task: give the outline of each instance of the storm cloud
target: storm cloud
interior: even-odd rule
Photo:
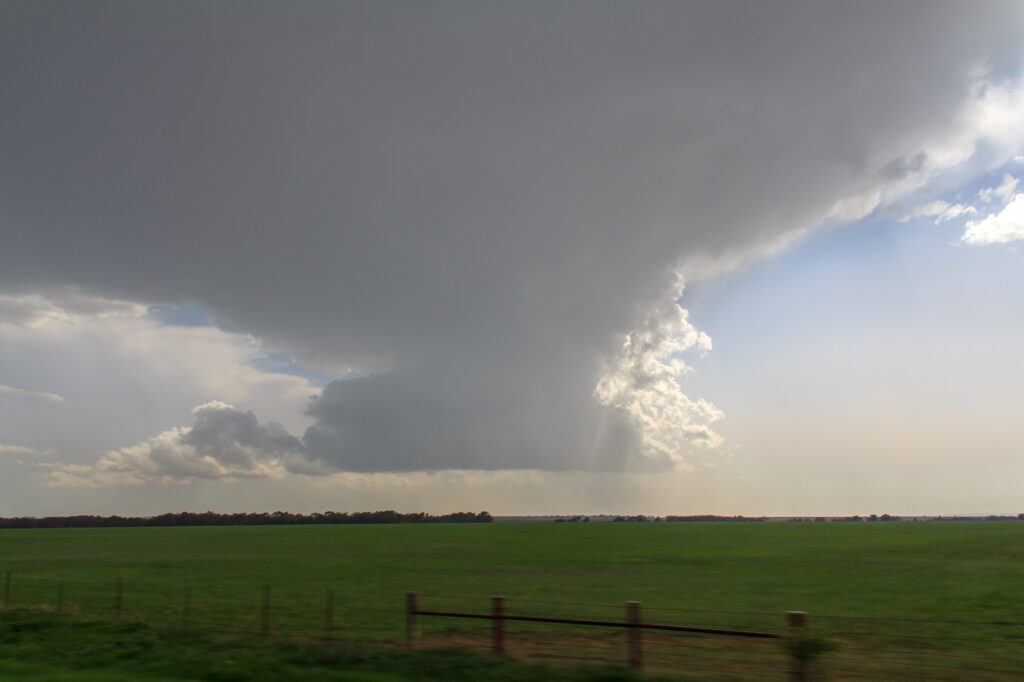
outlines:
[[[374,2],[336,3],[5,3],[0,19],[0,107],[1,289],[13,297],[70,288],[83,296],[148,304],[200,303],[223,331],[248,333],[305,365],[339,376],[354,368],[363,376],[329,384],[307,409],[314,422],[301,437],[260,425],[249,416],[213,410],[172,439],[188,456],[164,458],[166,471],[245,476],[272,464],[296,471],[306,464],[353,471],[461,469],[646,470],[685,466],[688,449],[713,446],[720,409],[680,390],[681,352],[710,347],[678,306],[678,271],[691,276],[767,249],[830,218],[858,217],[968,155],[985,135],[970,109],[1008,81],[1003,67],[1019,59],[1022,7],[1000,3],[606,3]]]

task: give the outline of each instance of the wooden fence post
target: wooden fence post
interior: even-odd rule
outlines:
[[[807,674],[806,657],[801,655],[792,644],[792,640],[801,636],[807,620],[807,613],[802,611],[787,611],[787,623],[789,627],[789,636],[791,640],[790,656],[791,662],[790,675],[791,679],[797,682],[802,682],[807,679]]]
[[[115,617],[120,618],[122,614],[123,588],[123,577],[118,577],[116,581],[116,591],[114,609],[115,613]]]
[[[261,627],[261,633],[263,637],[270,637],[270,607],[271,609],[270,594],[271,589],[270,585],[264,585],[262,589]]]
[[[11,572],[7,571],[5,575],[5,580],[3,600],[3,608],[7,610],[10,606],[11,580]]]
[[[333,623],[335,603],[335,590],[329,587],[326,592],[325,621],[325,639],[331,639],[333,632]]]
[[[643,664],[642,659],[642,630],[639,626],[641,623],[641,612],[640,610],[641,602],[637,601],[628,601],[626,604],[628,642],[629,654],[629,665],[636,670],[640,670]]]
[[[417,603],[418,593],[409,591],[406,595],[406,607],[407,625],[406,629],[407,645],[409,649],[414,649],[418,646],[419,630],[417,620]]]
[[[505,622],[503,617],[504,609],[504,597],[495,595],[492,600],[493,630],[493,653],[502,657],[505,653]]]

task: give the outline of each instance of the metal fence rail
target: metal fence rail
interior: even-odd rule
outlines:
[[[505,622],[520,622],[622,628],[627,630],[627,645],[629,665],[635,669],[643,668],[643,644],[642,631],[649,630],[760,639],[783,639],[782,634],[771,632],[705,627],[689,625],[673,625],[642,622],[641,603],[637,601],[625,602],[626,621],[616,621],[525,615],[511,615],[505,612],[505,597],[497,596],[491,597],[491,613],[481,613],[432,610],[419,608],[419,594],[411,591],[406,596],[406,641],[409,648],[418,648],[420,635],[418,618],[422,616],[488,620],[493,622],[491,650],[496,655],[506,655]],[[806,613],[801,611],[790,611],[785,615],[792,634],[797,633],[806,623]],[[790,664],[791,676],[795,679],[805,679],[806,660],[798,655],[792,655]]]

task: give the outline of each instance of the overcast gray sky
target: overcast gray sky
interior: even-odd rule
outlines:
[[[856,431],[840,408],[824,420],[802,403],[775,414],[807,385],[790,382],[773,395],[752,393],[735,374],[755,349],[735,350],[719,384],[702,365],[726,339],[683,309],[691,293],[708,302],[707,319],[739,299],[698,295],[807,244],[810,235],[856,229],[874,218],[953,220],[965,249],[1014,249],[1016,185],[1005,185],[1021,174],[1021,3],[381,2],[331,3],[3,2],[0,6],[0,453],[4,515],[85,511],[144,513],[180,508],[323,507],[488,508],[499,513],[539,513],[605,501],[624,510],[672,512],[683,498],[737,514],[772,461],[800,481],[807,469],[782,452],[829,420]],[[843,469],[820,463],[833,482],[785,492],[768,479],[758,498],[769,514],[797,495],[800,509],[827,504]],[[836,368],[847,358],[808,341],[793,353]],[[878,499],[881,478],[850,492],[843,505]],[[890,424],[911,447],[924,417]],[[734,464],[738,446],[763,450],[754,464]],[[961,503],[988,505],[984,480]],[[1011,427],[997,447],[1011,453],[1022,435]],[[834,300],[818,323],[829,329],[844,302]],[[894,489],[914,499],[914,474],[910,470]],[[842,437],[853,452],[834,455],[844,463],[867,443]],[[913,337],[900,353],[910,363],[921,346]],[[1006,350],[1010,376],[1020,377],[1018,356]],[[687,389],[696,367],[701,391]],[[1013,489],[990,503],[1008,505]]]

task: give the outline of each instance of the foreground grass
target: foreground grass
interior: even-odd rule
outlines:
[[[293,641],[268,641],[245,637],[226,637],[157,627],[139,622],[95,621],[33,610],[21,609],[0,612],[0,680],[119,682],[131,681],[156,682],[182,681],[223,682],[308,680],[330,682],[381,682],[423,680],[493,680],[497,682],[519,682],[542,679],[557,682],[625,682],[642,679],[625,669],[588,667],[570,668],[512,661],[461,651],[411,652],[340,643],[323,644]],[[645,676],[644,680],[670,680]]]

